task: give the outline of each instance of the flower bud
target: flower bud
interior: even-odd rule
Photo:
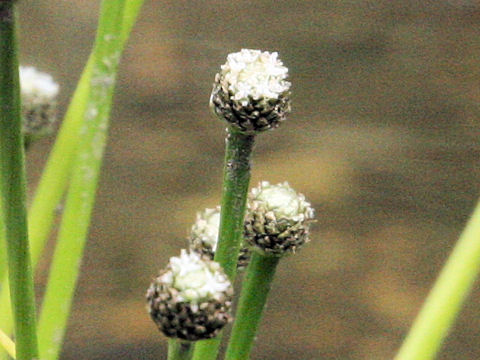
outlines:
[[[22,105],[23,127],[23,133],[27,142],[43,136],[51,132],[53,123],[56,119],[56,98],[59,90],[59,86],[52,78],[49,74],[37,71],[34,67],[28,67],[20,66],[19,73]]]
[[[214,209],[210,209],[208,208],[201,212],[197,213],[197,217],[196,221],[192,227],[191,232],[189,237],[190,249],[200,254],[210,260],[214,259],[215,252],[217,247],[220,221],[220,206],[218,206]],[[250,255],[249,249],[243,246],[240,250],[237,267],[242,270],[247,265]]]
[[[221,67],[221,71],[216,76],[210,101],[210,105],[216,115],[241,132],[251,134],[278,127],[281,122],[285,120],[290,110],[289,89],[291,84],[286,79],[289,71],[277,57],[277,53],[262,52],[258,50],[243,49],[239,52],[229,54],[226,63]]]
[[[166,336],[192,341],[213,338],[231,319],[231,302],[233,294],[233,287],[218,263],[201,258],[197,253],[182,250],[180,257],[171,257],[167,267],[153,282],[147,292],[148,309],[151,317],[158,327]]]
[[[287,253],[293,253],[305,243],[309,241],[309,226],[313,222],[314,210],[311,206],[305,199],[304,195],[297,193],[291,188],[287,182],[273,186],[269,182],[265,181],[259,184],[259,187],[252,189],[247,206],[247,212],[245,222],[245,240],[256,249],[267,255],[282,256]]]

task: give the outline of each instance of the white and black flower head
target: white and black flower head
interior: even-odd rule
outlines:
[[[190,249],[199,253],[211,260],[213,260],[217,246],[218,240],[220,220],[220,205],[215,208],[208,208],[201,212],[197,213],[196,221],[192,227],[189,240]],[[242,247],[239,254],[238,263],[238,268],[242,269],[247,265],[250,255],[249,251],[247,247]]]
[[[213,338],[231,319],[231,302],[233,294],[233,287],[218,263],[201,258],[199,254],[182,250],[180,257],[171,257],[167,267],[153,282],[147,292],[148,311],[159,329],[167,336],[192,341]]]
[[[305,243],[309,241],[309,228],[314,216],[314,210],[302,194],[296,192],[291,188],[287,182],[275,185],[271,185],[269,182],[265,181],[260,183],[258,187],[253,189],[250,194],[247,206],[247,212],[245,222],[245,240],[257,250],[267,255],[282,256],[288,253],[294,252]]]
[[[211,107],[217,116],[227,121],[231,126],[244,133],[251,134],[277,127],[286,117],[290,110],[289,90],[291,85],[286,79],[288,75],[288,70],[279,59],[276,52],[271,53],[258,50],[243,49],[239,52],[229,54],[226,63],[221,66],[221,71],[216,76],[210,102]]]
[[[19,70],[23,121],[23,134],[28,139],[34,139],[43,136],[51,131],[52,126],[56,119],[56,100],[59,90],[59,86],[49,74],[39,71],[33,67],[28,67],[20,66]]]

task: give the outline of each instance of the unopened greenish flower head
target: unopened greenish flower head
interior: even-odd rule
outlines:
[[[245,223],[245,239],[258,250],[266,254],[278,256],[282,256],[287,253],[294,252],[305,243],[309,241],[309,229],[314,217],[314,211],[309,202],[306,201],[304,195],[296,192],[287,182],[273,185],[265,181],[260,183],[257,188],[252,189],[247,206],[247,213]]]
[[[212,108],[216,115],[227,121],[236,129],[245,133],[255,133],[277,127],[283,121],[290,110],[289,91],[291,84],[286,80],[288,76],[288,70],[278,58],[278,53],[263,52],[259,50],[243,49],[239,52],[228,54],[226,63],[221,66],[221,70],[216,76],[210,102]]]
[[[298,193],[286,182],[275,185],[271,185],[267,180],[260,183],[259,187],[252,189],[252,197],[256,202],[261,202],[267,212],[273,212],[277,219],[282,219],[291,223],[313,218],[314,210],[305,199],[304,195]]]
[[[19,71],[22,107],[23,123],[23,132],[26,137],[35,138],[40,137],[51,131],[52,125],[56,119],[56,100],[59,90],[59,86],[49,74],[39,71],[33,67],[28,67],[20,66]]]
[[[180,256],[171,258],[167,267],[152,283],[147,292],[148,309],[152,318],[160,330],[167,336],[193,341],[214,337],[227,322],[231,321],[231,301],[233,294],[233,287],[218,263],[202,258],[199,254],[182,250]]]
[[[208,208],[201,212],[197,213],[196,221],[192,227],[191,236],[192,242],[201,242],[205,246],[209,248],[214,252],[215,252],[217,245],[220,220],[220,207],[217,207],[213,209]]]
[[[220,205],[215,208],[206,208],[204,211],[197,213],[197,217],[195,223],[193,224],[189,238],[190,249],[211,260],[213,260],[217,246],[219,234],[220,218]],[[238,268],[242,269],[247,265],[250,255],[249,249],[246,247],[242,247],[239,254],[238,263]]]

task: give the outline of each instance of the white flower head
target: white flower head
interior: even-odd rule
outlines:
[[[170,270],[161,276],[161,281],[165,284],[173,287],[179,292],[177,296],[178,300],[196,304],[211,299],[216,299],[221,298],[224,294],[232,285],[218,263],[213,261],[203,260],[200,255],[194,252],[188,252],[183,249],[179,257],[171,257],[169,264]]]
[[[47,134],[52,130],[52,126],[56,119],[56,99],[59,90],[59,86],[50,75],[36,70],[34,67],[25,67],[21,66],[19,70],[22,107],[22,130],[25,137],[25,144],[27,145],[33,140],[41,137]]]
[[[31,101],[35,103],[40,104],[54,100],[59,91],[59,85],[53,80],[52,76],[46,73],[38,71],[36,68],[32,67],[20,66],[19,72],[21,93],[22,95],[22,100],[27,101]]]
[[[230,282],[218,263],[208,260],[204,260],[196,253],[182,250],[180,256],[171,258],[167,267],[152,283],[147,290],[147,310],[160,331],[168,337],[191,341],[207,339],[215,337],[224,326],[232,320],[231,311],[232,306],[233,288]]]
[[[228,54],[226,63],[221,66],[221,74],[224,80],[228,85],[228,89],[233,95],[233,99],[245,106],[252,100],[250,99],[265,101],[278,99],[278,97],[288,91],[291,85],[286,79],[288,75],[288,70],[278,58],[277,52],[270,53],[257,50],[243,49],[239,52]]]
[[[285,121],[290,110],[290,82],[286,81],[288,70],[279,59],[276,52],[271,53],[258,50],[243,49],[239,52],[229,54],[226,63],[221,67],[221,71],[216,74],[210,101],[210,106],[215,115],[221,119],[226,121],[236,130],[246,134],[255,134],[278,127],[281,123]]]

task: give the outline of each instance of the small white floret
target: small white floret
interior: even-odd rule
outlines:
[[[225,292],[231,285],[228,279],[220,272],[220,268],[217,263],[203,260],[199,255],[194,252],[189,253],[182,249],[180,257],[174,257],[170,258],[170,264],[172,275],[172,286],[176,288],[179,292],[179,300],[197,303],[205,300],[217,298],[218,294]]]
[[[275,52],[271,53],[258,50],[242,49],[240,52],[228,54],[227,63],[221,66],[221,73],[224,79],[228,84],[228,89],[233,95],[233,99],[240,102],[244,106],[248,104],[251,99],[267,101],[271,99],[278,99],[280,95],[288,91],[291,85],[286,79],[288,75],[288,70],[278,58],[278,54]]]

